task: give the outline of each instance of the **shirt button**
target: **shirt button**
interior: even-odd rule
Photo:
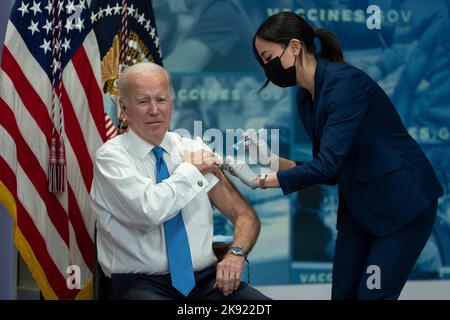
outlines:
[[[197,183],[199,187],[202,187],[203,186],[203,182],[202,181],[198,181]]]

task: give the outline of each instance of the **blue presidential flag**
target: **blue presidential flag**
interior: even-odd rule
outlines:
[[[100,51],[102,72],[102,86],[104,94],[104,100],[105,108],[114,125],[122,131],[122,127],[127,125],[120,118],[120,112],[117,102],[118,97],[117,82],[120,72],[125,66],[148,61],[162,65],[162,54],[156,29],[156,25],[151,1],[133,0],[93,0],[91,4],[91,22],[96,34]]]

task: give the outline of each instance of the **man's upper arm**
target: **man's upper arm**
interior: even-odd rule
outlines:
[[[252,208],[249,205],[237,190],[226,177],[222,171],[218,170],[220,172],[218,175],[219,181],[208,193],[209,198],[213,205],[234,223],[235,220],[240,212],[253,212]]]

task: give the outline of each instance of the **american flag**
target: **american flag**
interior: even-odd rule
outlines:
[[[106,139],[105,118],[102,101],[100,59],[97,40],[93,30],[88,2],[84,0],[19,0],[14,4],[8,24],[3,50],[0,77],[0,201],[11,214],[14,221],[14,240],[17,248],[27,264],[46,299],[66,299],[89,298],[92,291],[93,240],[94,217],[90,213],[90,203],[89,192],[93,176],[93,157],[96,150]],[[54,125],[60,131],[64,140],[67,177],[66,191],[57,193],[49,192],[47,186],[50,141]],[[79,269],[81,287],[67,286],[67,279],[74,274],[71,265]],[[58,106],[61,96],[62,115],[57,107],[52,118],[52,104]],[[57,83],[62,69],[61,86]],[[53,42],[56,35],[60,41]]]

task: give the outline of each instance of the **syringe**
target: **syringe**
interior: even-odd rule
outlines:
[[[238,150],[239,146],[243,143],[249,140],[249,138],[247,135],[245,138],[234,144],[233,143],[233,148],[236,150]],[[260,129],[256,131],[257,136],[262,130],[266,130],[264,128],[260,128]]]

